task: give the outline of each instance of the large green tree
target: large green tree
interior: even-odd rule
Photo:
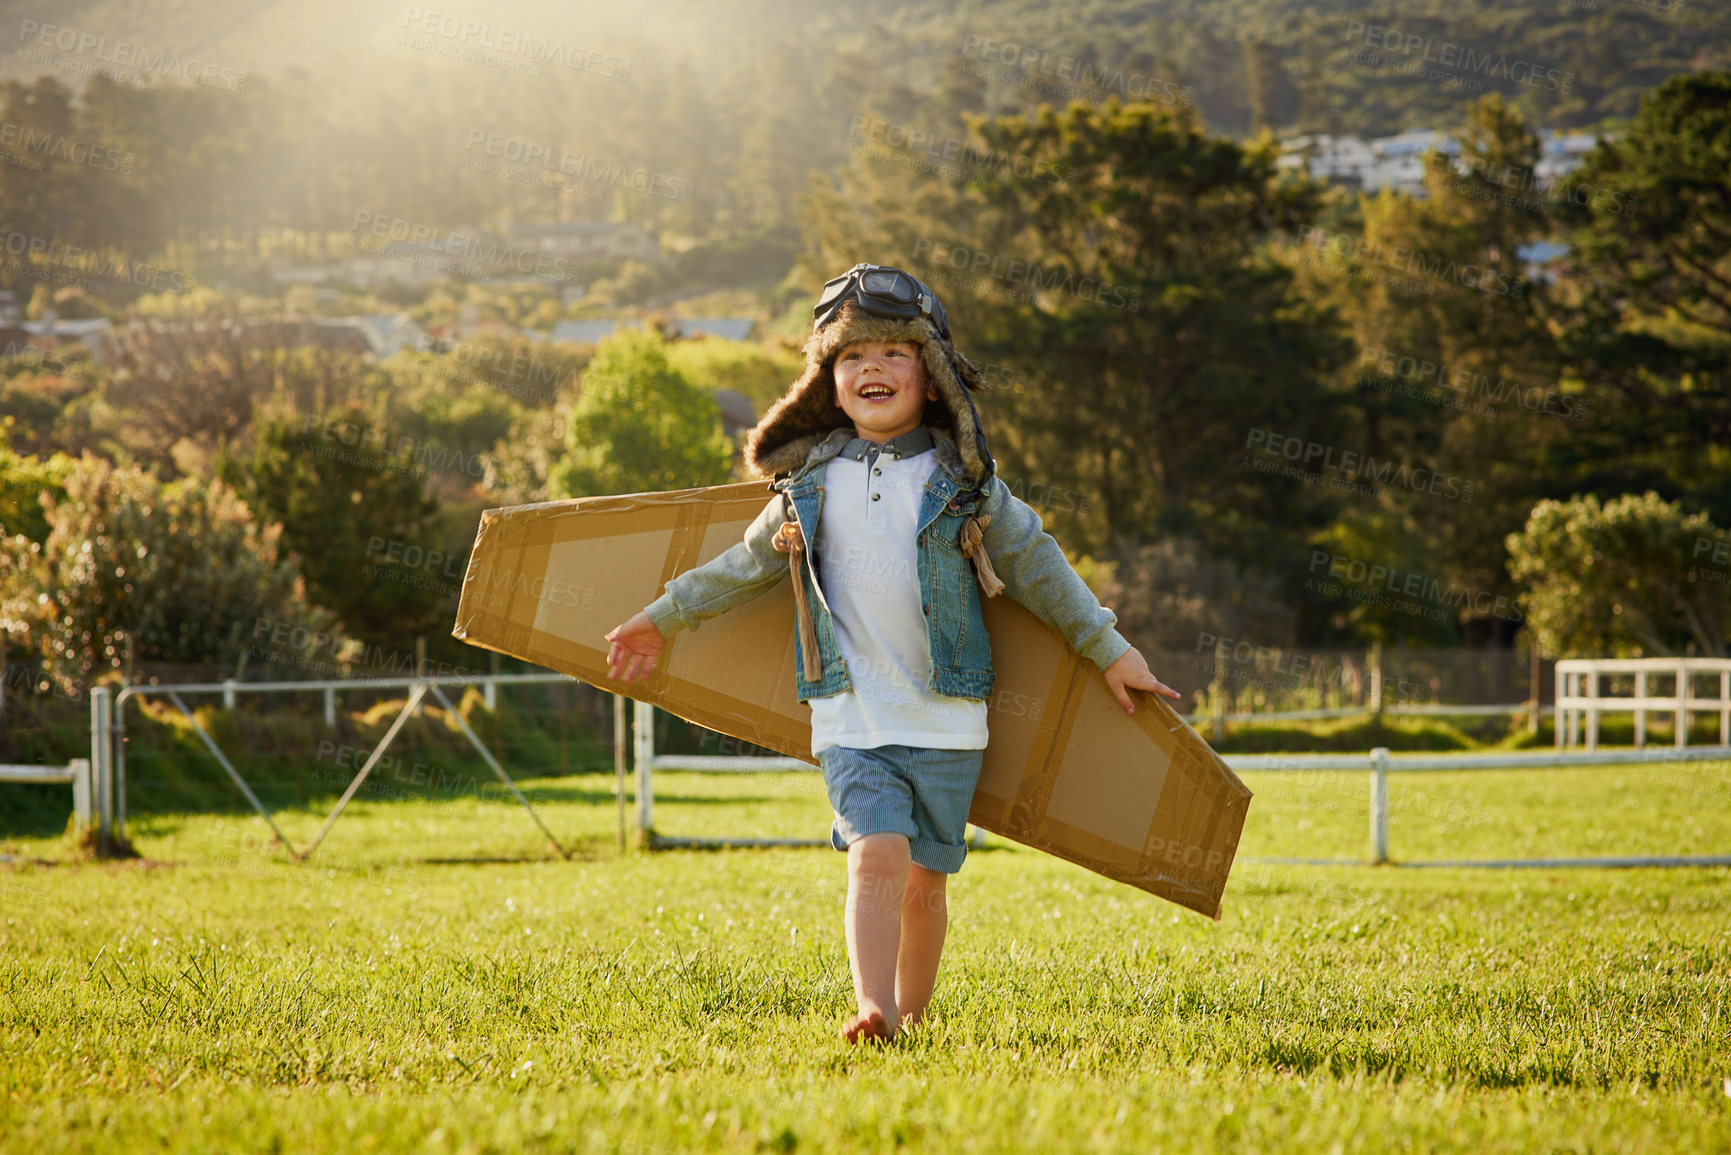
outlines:
[[[1584,385],[1560,383],[1553,338],[1546,328],[1542,286],[1533,283],[1520,258],[1520,248],[1546,235],[1548,220],[1527,190],[1539,158],[1539,143],[1512,106],[1494,94],[1469,104],[1453,157],[1437,149],[1426,156],[1424,198],[1385,189],[1328,214],[1306,244],[1290,250],[1303,291],[1335,306],[1358,350],[1336,382],[1352,403],[1337,439],[1356,450],[1451,479],[1441,496],[1422,486],[1380,485],[1376,497],[1348,502],[1314,544],[1323,549],[1500,596],[1514,594],[1504,567],[1504,538],[1522,524],[1535,499],[1552,495],[1540,464],[1548,447],[1575,434],[1582,426],[1567,415],[1582,411]],[[1412,616],[1363,605],[1347,616],[1360,626],[1376,621],[1378,634],[1399,640],[1410,627],[1435,634]],[[1445,635],[1465,623],[1446,622]]]
[[[1552,321],[1566,376],[1590,383],[1596,397],[1595,418],[1574,438],[1553,448],[1547,467],[1573,492],[1612,494],[1650,489],[1708,511],[1720,524],[1731,522],[1731,466],[1723,447],[1731,443],[1731,71],[1674,78],[1645,96],[1637,117],[1620,139],[1603,141],[1559,191],[1559,215],[1569,228],[1571,295],[1554,303]]]
[[[1625,495],[1604,503],[1592,494],[1567,501],[1544,501],[1535,506],[1523,531],[1508,538],[1510,573],[1529,588],[1523,600],[1528,623],[1543,653],[1560,657],[1638,656],[1661,657],[1690,652],[1700,656],[1727,657],[1731,636],[1731,566],[1724,563],[1726,535],[1703,513],[1689,514],[1651,492],[1641,496]]]
[[[1645,97],[1628,130],[1602,142],[1566,180],[1567,195],[1560,200],[1563,219],[1575,228],[1570,241],[1579,254],[1575,259],[1634,313],[1661,313],[1672,310],[1686,320],[1731,338],[1731,72],[1717,71],[1672,77]]]
[[[664,340],[652,332],[630,331],[605,339],[584,373],[565,433],[563,458],[549,472],[549,498],[666,490],[721,484],[729,480],[733,448],[722,429],[719,408],[712,394],[670,366]]]
[[[1205,135],[1192,120],[1164,104],[1109,102],[972,123],[971,149],[956,160],[964,179],[928,178],[869,157],[857,158],[840,189],[817,185],[809,201],[807,275],[816,281],[861,259],[900,264],[926,278],[950,306],[959,347],[1009,389],[992,389],[980,402],[1007,482],[1067,489],[1086,495],[1089,513],[1066,526],[1066,544],[1095,551],[1164,532],[1195,535],[1214,551],[1265,560],[1270,536],[1287,539],[1327,506],[1299,485],[1275,486],[1240,464],[1252,429],[1305,437],[1322,431],[1334,406],[1321,381],[1348,353],[1328,317],[1291,292],[1292,274],[1263,252],[1270,235],[1296,230],[1318,210],[1318,186],[1278,179],[1273,152]]]

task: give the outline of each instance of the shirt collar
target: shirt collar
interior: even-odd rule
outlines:
[[[914,456],[933,449],[935,444],[931,429],[924,424],[911,431],[892,438],[881,444],[869,439],[854,437],[843,446],[839,455],[846,459],[864,461],[882,452],[887,452],[897,459]]]

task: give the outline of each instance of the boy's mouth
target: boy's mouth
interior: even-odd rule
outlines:
[[[858,392],[862,400],[876,400],[887,399],[894,396],[894,391],[890,386],[874,384],[862,387]]]

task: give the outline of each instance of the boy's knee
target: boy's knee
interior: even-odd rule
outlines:
[[[873,833],[861,837],[850,845],[850,865],[855,871],[879,875],[904,876],[911,866],[910,841],[905,835],[894,833]]]

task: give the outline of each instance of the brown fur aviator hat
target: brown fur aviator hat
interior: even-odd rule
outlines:
[[[927,401],[923,422],[948,434],[955,444],[971,484],[982,486],[995,470],[978,414],[967,391],[984,387],[984,378],[979,369],[957,352],[924,315],[905,319],[874,315],[850,300],[828,324],[811,334],[803,348],[806,364],[804,372],[750,433],[745,448],[745,464],[755,477],[767,478],[784,476],[803,466],[810,451],[836,429],[853,427],[850,419],[836,403],[833,367],[837,353],[852,343],[906,341],[919,346],[928,381],[938,392],[938,401]]]

